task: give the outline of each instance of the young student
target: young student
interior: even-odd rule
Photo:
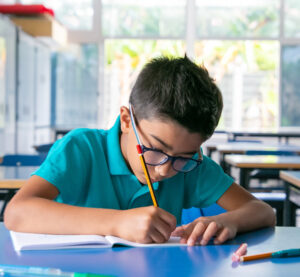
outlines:
[[[129,240],[142,243],[164,242],[172,235],[181,236],[181,241],[190,245],[197,243],[205,246],[213,236],[216,245],[234,237],[238,233],[262,227],[275,225],[275,216],[271,207],[253,196],[234,182],[232,178],[225,174],[219,165],[201,153],[200,147],[213,133],[218,123],[223,105],[220,91],[204,67],[200,67],[187,58],[172,58],[162,57],[153,60],[146,65],[139,75],[131,93],[130,102],[138,134],[143,145],[145,159],[159,207],[153,206],[143,170],[136,149],[137,141],[133,128],[129,108],[124,106],[120,107],[120,114],[111,130],[87,129],[75,129],[54,144],[45,161],[13,198],[8,205],[5,212],[4,221],[7,228],[15,231],[58,234],[87,234],[114,235]],[[182,208],[209,206],[215,202],[228,211],[223,214],[207,217],[201,217],[184,226],[180,226]]]

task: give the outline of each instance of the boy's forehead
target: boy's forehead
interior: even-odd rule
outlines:
[[[141,119],[139,123],[140,124],[140,128],[143,134],[148,139],[152,139],[151,141],[155,140],[161,144],[165,144],[166,148],[173,148],[171,150],[181,150],[187,152],[197,151],[202,143],[204,142],[202,136],[198,133],[191,133],[188,129],[176,122],[170,119],[160,119],[154,118],[152,119]]]

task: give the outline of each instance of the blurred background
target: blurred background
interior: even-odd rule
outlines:
[[[127,105],[130,91],[138,74],[146,62],[155,57],[163,55],[182,56],[186,53],[190,58],[206,67],[221,89],[224,100],[224,108],[221,120],[217,130],[249,129],[248,130],[298,129],[300,125],[300,110],[298,106],[300,98],[300,0],[255,0],[251,1],[195,0],[70,0],[34,1],[28,0],[12,1],[0,0],[0,4],[42,4],[54,10],[56,20],[68,30],[67,44],[61,45],[49,40],[31,36],[20,29],[5,15],[0,15],[0,154],[15,153],[31,153],[35,151],[34,146],[53,142],[60,135],[76,127],[108,128],[112,125],[118,114],[120,105]]]

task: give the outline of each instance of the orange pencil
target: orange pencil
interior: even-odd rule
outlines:
[[[269,253],[258,254],[254,255],[244,256],[240,257],[240,261],[242,262],[247,261],[257,260],[260,259],[271,258],[272,256],[272,252],[267,252]]]
[[[156,207],[158,207],[157,199],[156,198],[152,184],[148,170],[145,162],[141,145],[142,145],[137,132],[135,123],[133,115],[133,110],[131,104],[129,104],[130,115],[132,123],[132,126],[137,140],[138,144],[136,145],[138,153],[144,173],[149,190],[151,198],[152,198],[153,205]]]
[[[142,154],[142,150],[140,146],[140,145],[135,146],[137,147],[138,152],[142,166],[145,176],[149,190],[152,200],[154,206],[157,207],[158,207],[158,204],[154,192],[151,180],[149,176],[149,173],[146,166],[144,158]]]
[[[289,249],[273,252],[271,252],[260,254],[248,256],[244,256],[240,257],[240,260],[241,262],[245,261],[249,261],[261,259],[270,258],[282,258],[295,257],[299,257],[300,255],[300,248],[296,248],[294,249]]]

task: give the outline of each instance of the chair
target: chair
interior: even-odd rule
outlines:
[[[11,155],[5,155],[3,158],[3,160],[1,164],[0,162],[0,166],[38,166],[42,164],[46,157],[45,155],[29,155],[17,154],[13,154]]]
[[[276,210],[276,221],[277,221],[276,225],[279,226],[283,226],[283,217],[284,203],[286,196],[285,192],[276,192],[272,191],[274,192],[253,192],[252,195],[261,200],[265,202],[271,206],[272,208]]]
[[[275,192],[271,193],[265,192],[256,192],[251,194],[261,200],[269,204],[272,208],[276,210],[276,216],[277,226],[283,226],[283,205],[286,197],[284,192]],[[193,207],[188,209],[183,209],[182,214],[182,218],[181,222],[183,226],[184,225],[189,223],[202,216],[212,216],[220,214],[227,211],[221,207],[217,203],[205,208],[197,208]],[[291,209],[295,219],[296,206]]]
[[[238,139],[227,139],[227,142],[232,143],[262,143],[262,141],[260,140],[254,140]]]
[[[34,147],[35,149],[38,153],[43,155],[47,155],[47,154],[53,145],[53,143],[48,143],[50,144],[44,144],[38,145]]]
[[[251,190],[258,190],[252,193],[255,197],[269,204],[272,208],[276,210],[277,225],[282,227],[283,223],[283,215],[284,203],[286,196],[283,185],[279,185],[275,187],[267,187],[269,188],[258,186],[260,187],[250,187]],[[250,174],[250,179],[258,179],[260,182],[265,181],[272,179],[278,180],[280,179],[279,174],[279,170],[273,169],[255,169]],[[265,155],[288,156],[294,156],[298,154],[290,151],[273,150],[269,151],[269,150],[250,150],[245,152],[248,155]]]
[[[38,166],[42,164],[46,157],[46,155],[37,155],[17,154],[10,154],[4,156],[1,163],[0,162],[0,166],[4,167],[11,167]],[[3,219],[4,210],[5,210],[7,204],[16,192],[16,189],[6,189],[1,192],[0,198],[3,202],[3,204],[0,213],[0,221],[4,220]]]
[[[273,169],[257,169],[252,171],[250,175],[250,179],[259,179],[260,181],[264,181],[270,179],[280,179],[279,176],[279,170]],[[247,155],[267,155],[286,156],[295,156],[298,154],[295,152],[288,151],[274,150],[249,150],[244,153]]]

